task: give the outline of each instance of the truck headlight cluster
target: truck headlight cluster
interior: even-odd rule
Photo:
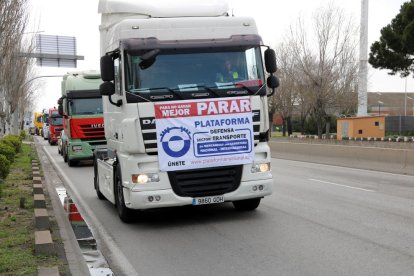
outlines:
[[[252,173],[265,172],[271,171],[270,170],[270,163],[262,163],[258,164],[253,164],[251,170]]]
[[[80,145],[73,145],[72,148],[73,151],[77,152],[82,151],[82,146]]]
[[[152,182],[160,182],[159,175],[155,173],[151,174],[151,173],[148,174],[133,174],[132,177],[132,182],[136,184],[144,184]]]

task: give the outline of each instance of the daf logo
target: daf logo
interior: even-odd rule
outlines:
[[[150,125],[155,124],[155,119],[143,119],[142,121],[143,125]]]
[[[91,124],[91,128],[104,128],[104,124]]]

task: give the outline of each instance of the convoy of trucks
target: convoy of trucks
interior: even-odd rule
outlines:
[[[262,44],[253,18],[229,16],[228,3],[189,1],[180,1],[171,5],[160,5],[155,1],[99,0],[101,47],[101,76],[104,83],[99,87],[103,98],[103,108],[107,148],[94,150],[94,184],[98,198],[107,199],[116,206],[120,219],[125,222],[132,221],[137,214],[133,211],[162,207],[232,202],[235,208],[241,210],[252,210],[258,207],[261,199],[272,193],[272,177],[270,165],[268,101],[267,97],[277,86],[275,52]]]
[[[88,71],[82,71],[70,72],[64,75],[62,82],[62,96],[58,101],[58,109],[59,113],[63,118],[64,140],[62,140],[62,153],[64,160],[70,166],[74,166],[81,160],[93,160],[93,151],[98,147],[106,145],[104,134],[104,128],[102,102],[102,98],[99,92],[99,86],[101,82],[99,71],[91,70]]]

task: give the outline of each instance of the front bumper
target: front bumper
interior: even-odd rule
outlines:
[[[172,189],[168,189],[149,191],[135,191],[124,187],[124,193],[125,203],[128,208],[135,209],[147,209],[167,207],[177,206],[192,205],[193,199],[192,197],[180,197],[175,194]],[[225,202],[235,201],[239,200],[255,198],[260,198],[271,194],[273,189],[273,182],[272,178],[252,181],[241,181],[239,188],[232,192],[223,195]],[[258,186],[260,185],[264,188],[261,190],[254,190],[254,186]],[[152,202],[148,199],[152,197]],[[155,200],[155,198],[159,198],[159,200]]]
[[[69,160],[93,160],[93,154],[94,150],[98,147],[96,145],[92,145],[86,142],[70,142],[68,146],[68,156]],[[74,150],[74,148],[81,148],[81,150]]]

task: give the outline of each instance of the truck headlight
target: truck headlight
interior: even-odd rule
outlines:
[[[72,148],[72,150],[76,152],[81,151],[82,151],[82,146],[80,145],[73,145]]]
[[[132,177],[132,182],[136,184],[144,184],[152,182],[160,182],[159,175],[155,173],[151,174],[151,173],[148,174],[133,174]]]
[[[265,172],[270,171],[270,163],[261,163],[259,164],[253,164],[251,170],[252,173]]]

